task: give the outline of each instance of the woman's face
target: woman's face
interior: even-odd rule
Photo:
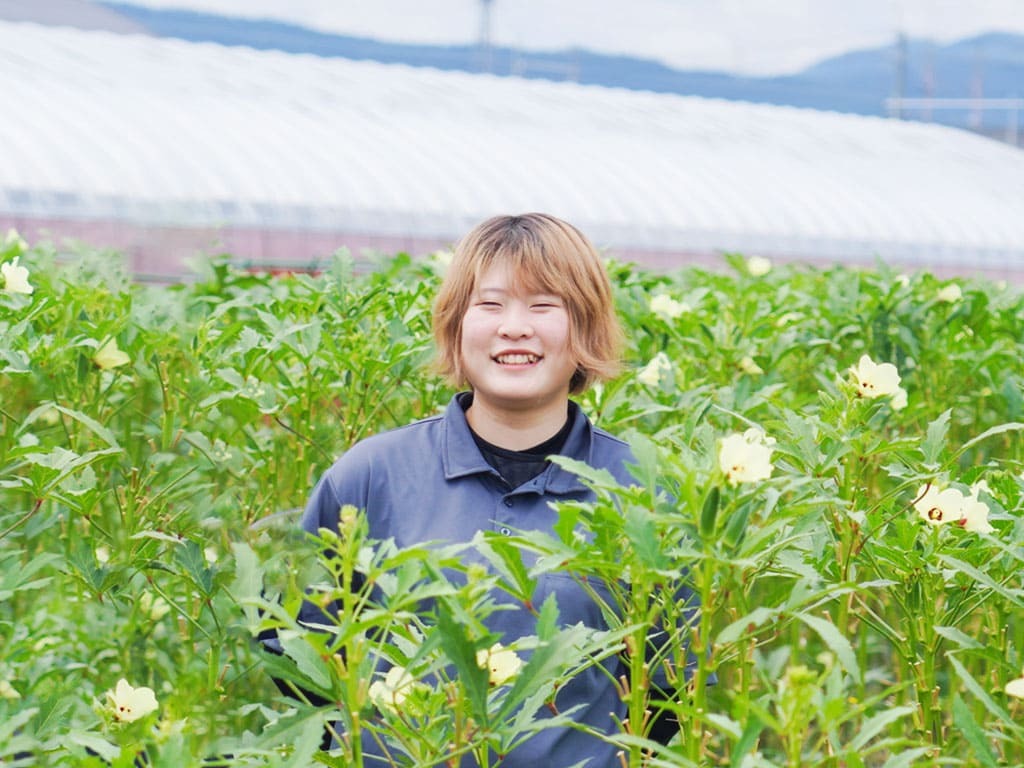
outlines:
[[[538,411],[560,404],[564,407],[577,363],[571,356],[569,340],[570,318],[564,301],[556,295],[527,292],[516,283],[504,267],[494,266],[481,275],[462,322],[460,350],[463,372],[474,391],[474,403],[481,402],[494,409],[511,412]]]

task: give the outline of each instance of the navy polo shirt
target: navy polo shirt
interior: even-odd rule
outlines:
[[[460,405],[453,397],[443,414],[364,439],[349,450],[321,477],[303,514],[302,528],[313,535],[321,528],[337,531],[341,506],[349,504],[365,511],[372,540],[393,539],[400,548],[435,541],[465,542],[483,529],[509,534],[517,528],[550,531],[557,518],[551,502],[594,499],[593,493],[573,474],[553,464],[518,488],[510,489],[480,453]],[[618,765],[615,748],[599,739],[570,728],[552,728],[541,731],[504,758],[502,768],[564,768],[586,761],[587,768],[611,768]],[[560,712],[581,704],[576,719],[607,733],[616,730],[612,715],[623,718],[626,711],[610,681],[609,671],[617,678],[617,656],[605,661],[606,671],[596,667],[586,670],[559,690],[556,703]],[[593,426],[581,409],[576,412],[561,454],[607,470],[622,484],[632,482],[625,465],[633,460],[628,444]],[[563,624],[608,628],[592,598],[567,574],[542,574],[533,602],[540,606],[550,593],[556,596]],[[502,634],[504,643],[535,633],[535,618],[523,608],[493,612],[487,622],[490,629]],[[311,604],[305,604],[303,620],[319,623]],[[494,596],[502,602],[510,602],[504,594]],[[469,759],[463,759],[462,766],[476,765]],[[368,765],[383,764],[368,757]]]

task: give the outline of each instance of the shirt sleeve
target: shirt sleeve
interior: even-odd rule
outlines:
[[[301,527],[306,533],[317,536],[322,528],[337,533],[341,508],[345,505],[351,505],[361,510],[367,510],[370,501],[367,491],[369,484],[369,463],[357,445],[339,459],[323,474],[310,495],[301,520]],[[337,605],[322,606],[307,598],[301,606],[297,617],[299,622],[307,626],[311,625],[330,626],[337,611]]]
[[[343,455],[322,475],[310,494],[301,521],[302,530],[315,536],[322,527],[337,532],[341,507],[351,505],[372,515],[373,500],[370,491],[373,462],[373,452],[363,443],[358,443]]]

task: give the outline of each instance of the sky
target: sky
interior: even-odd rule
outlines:
[[[892,44],[899,32],[944,43],[989,31],[1024,32],[1024,0],[490,0],[490,42],[530,50],[555,50],[577,47],[605,53],[645,56],[678,68],[713,70],[755,75],[793,73],[821,60],[851,50]],[[463,44],[476,42],[481,36],[484,0],[212,0],[123,0],[137,5],[197,10],[251,18],[273,18],[325,31],[397,42]]]

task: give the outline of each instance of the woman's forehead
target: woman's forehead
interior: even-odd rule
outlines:
[[[527,268],[516,268],[509,265],[499,264],[491,264],[478,272],[474,287],[475,292],[494,290],[509,293],[540,293],[558,295],[562,293],[547,277]]]

